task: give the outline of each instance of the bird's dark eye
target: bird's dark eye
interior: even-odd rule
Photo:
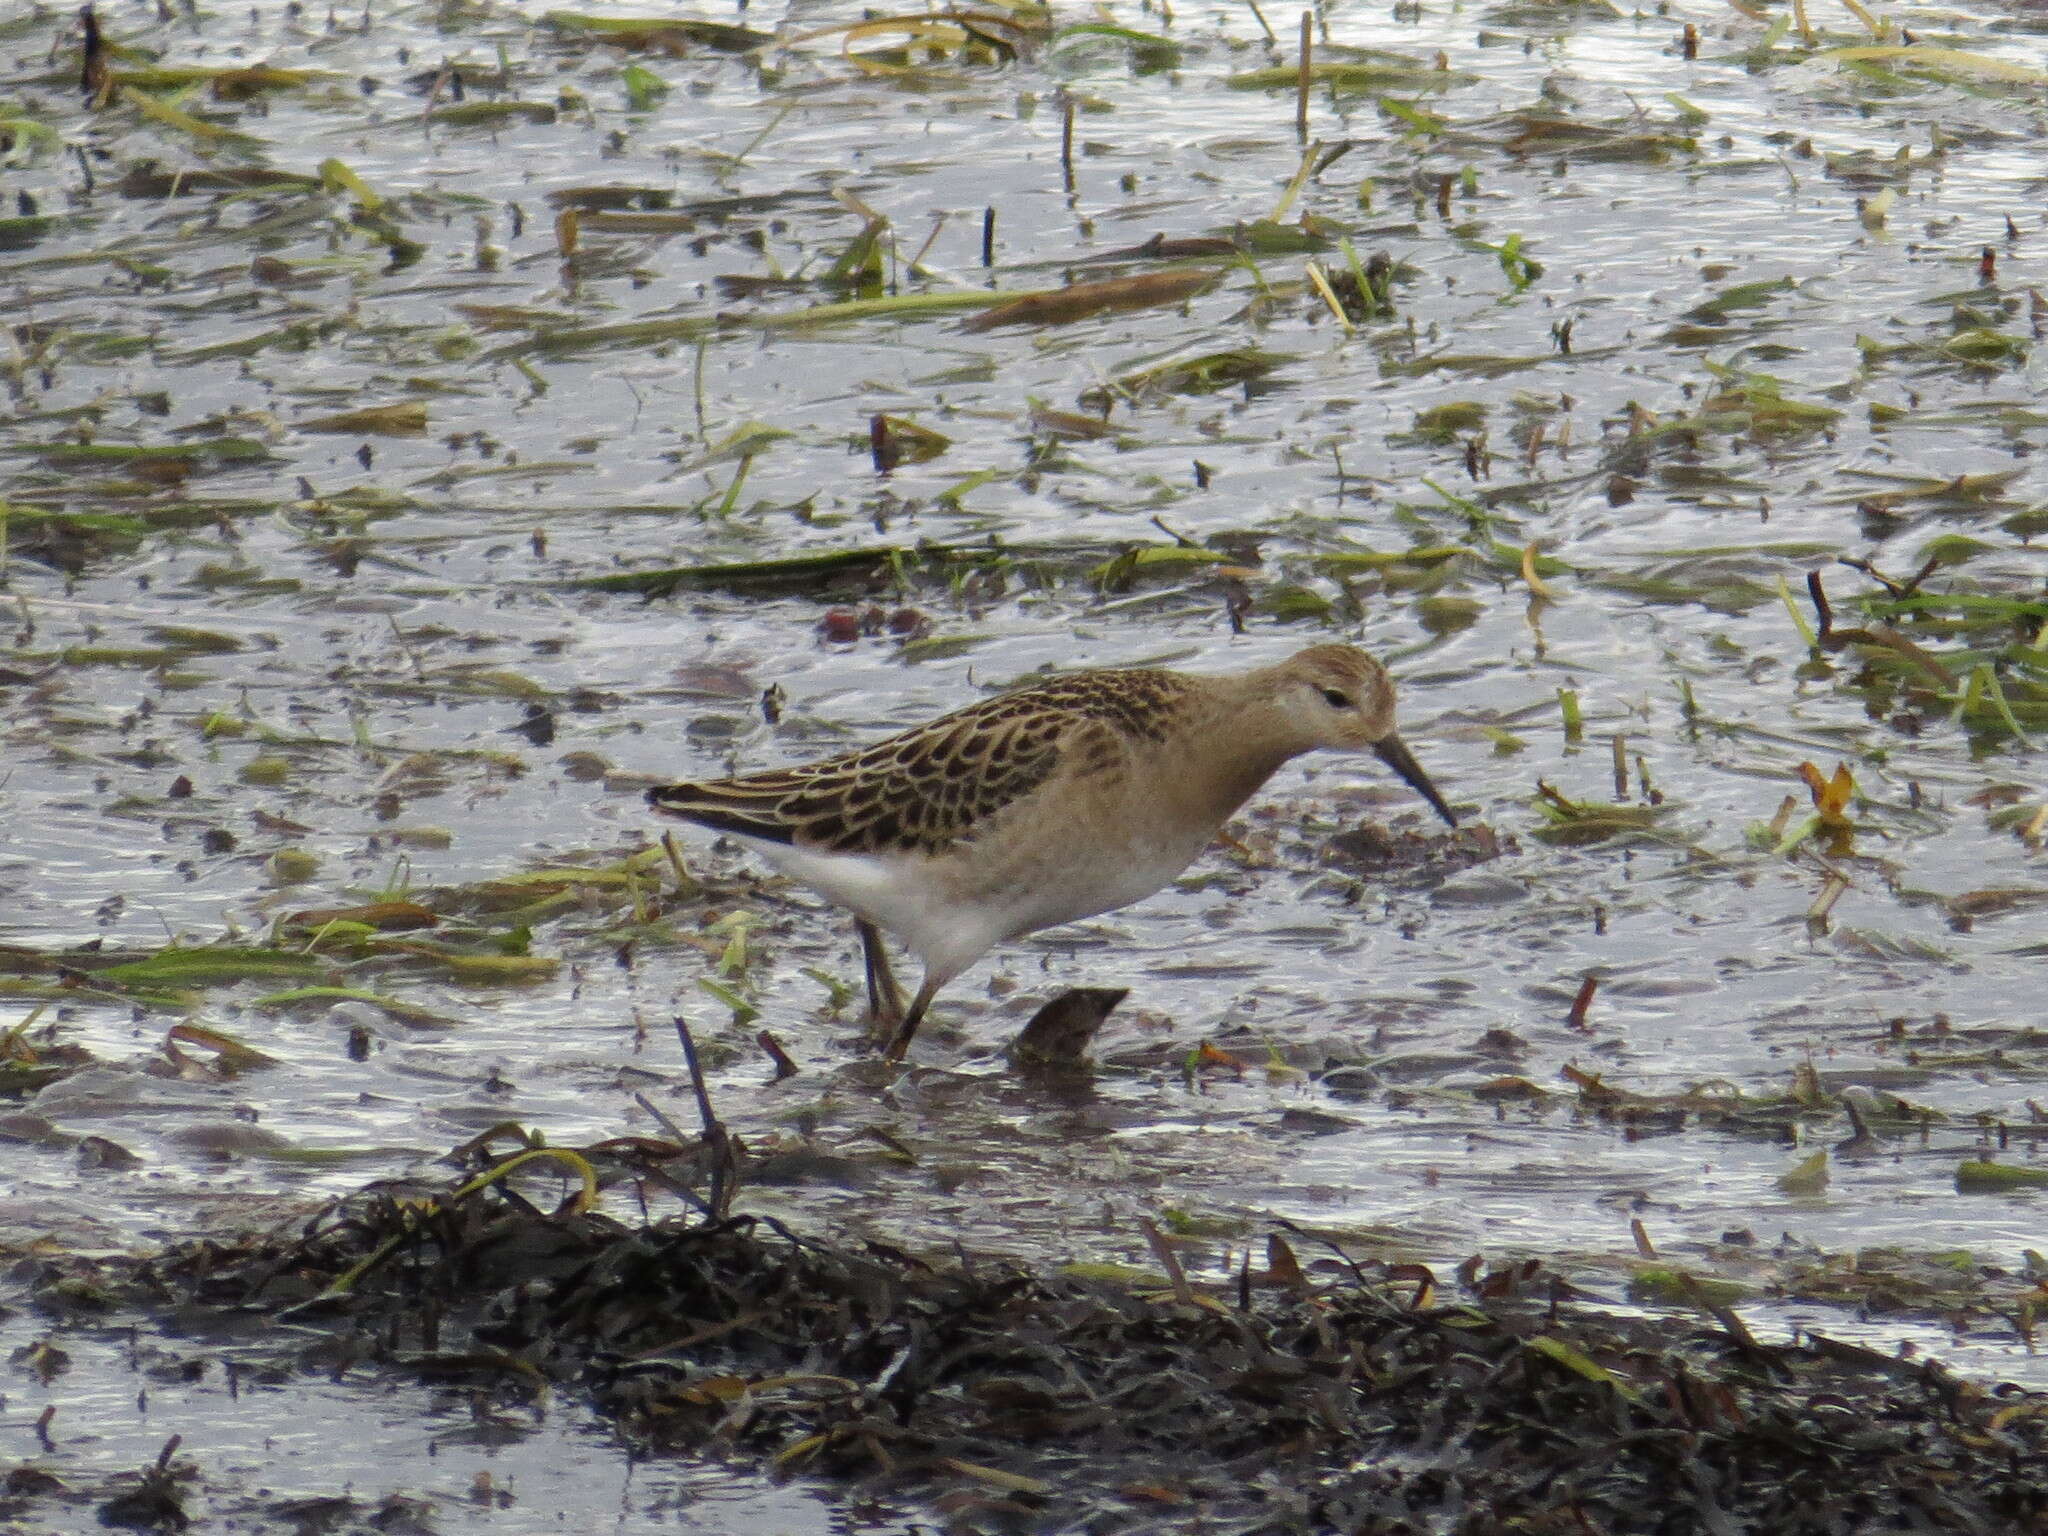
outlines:
[[[1322,696],[1332,708],[1343,709],[1351,707],[1352,701],[1350,697],[1338,689],[1323,689]]]

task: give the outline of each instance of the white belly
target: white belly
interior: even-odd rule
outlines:
[[[1148,896],[1177,876],[1203,845],[1166,848],[1112,841],[1063,846],[1021,840],[1000,850],[975,846],[937,860],[904,855],[830,854],[729,833],[771,864],[898,937],[936,974],[951,978],[996,944],[1030,932],[1113,910]]]
[[[899,938],[933,973],[955,976],[1010,933],[1010,912],[1005,904],[957,900],[930,861],[906,855],[830,854],[729,834],[774,866]]]

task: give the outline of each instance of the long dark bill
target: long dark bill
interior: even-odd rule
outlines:
[[[1388,735],[1373,748],[1375,755],[1430,804],[1446,823],[1456,827],[1457,817],[1418,762],[1398,736]]]

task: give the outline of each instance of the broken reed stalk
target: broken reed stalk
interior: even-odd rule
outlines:
[[[1062,89],[1062,127],[1060,156],[1065,190],[1071,195],[1075,190],[1075,178],[1073,164],[1073,147],[1075,116],[1075,105],[1072,96]]]
[[[1922,583],[1943,565],[1943,557],[1938,553],[1929,558],[1915,575],[1902,583],[1886,576],[1867,561],[1849,557],[1839,557],[1838,563],[1861,572],[1882,585],[1893,600],[1902,600],[1913,596]]]
[[[711,1155],[710,1188],[707,1204],[713,1219],[722,1221],[727,1217],[737,1186],[737,1166],[732,1138],[715,1113],[691,1030],[685,1018],[678,1014],[674,1020],[684,1054],[703,1129],[703,1139]]]
[[[917,274],[921,263],[939,237],[951,215],[942,211],[937,217],[931,230],[924,243],[910,259],[908,265],[913,274]]]
[[[1719,1323],[1735,1346],[1745,1355],[1769,1368],[1773,1365],[1772,1354],[1761,1346],[1744,1322],[1730,1307],[1716,1301],[1690,1272],[1679,1270],[1677,1277],[1688,1298],[1697,1308],[1711,1316]]]
[[[1816,612],[1817,624],[1816,643],[1826,646],[1835,626],[1831,606],[1825,593],[1820,572],[1816,570],[1808,572],[1806,581],[1810,597]]]
[[[1311,284],[1347,333],[1355,331],[1355,324],[1332,288],[1320,266],[1315,260],[1311,259],[1304,266]]]
[[[664,831],[661,845],[670,867],[676,879],[678,892],[686,892],[694,887],[695,883],[691,878],[683,861],[679,845],[673,831]]]
[[[1322,147],[1319,141],[1306,146],[1296,171],[1268,217],[1269,222],[1278,223],[1287,217],[1311,175]]]
[[[1183,1266],[1158,1227],[1149,1219],[1140,1219],[1140,1227],[1152,1252],[1166,1272],[1177,1302],[1183,1305],[1196,1305],[1195,1297]]]
[[[1305,143],[1308,137],[1309,94],[1312,81],[1313,13],[1305,9],[1300,16],[1295,125],[1298,138]]]
[[[1589,972],[1583,979],[1567,1017],[1567,1027],[1582,1031],[1588,1029],[1587,1016],[1598,985],[1598,976]]]
[[[771,136],[779,127],[785,118],[795,109],[796,102],[789,102],[733,157],[731,164],[736,167],[744,163],[748,156]]]
[[[434,74],[421,115],[420,126],[423,132],[431,129],[434,112],[452,85],[455,96],[460,100],[461,90],[459,78],[451,64],[444,62]]]
[[[1821,887],[1805,916],[1809,923],[1824,924],[1841,895],[1851,888],[1851,883],[1838,871],[1830,870],[1825,877]]]
[[[764,1029],[756,1033],[756,1042],[771,1059],[775,1068],[774,1082],[778,1083],[798,1073],[800,1069],[788,1054],[777,1037],[771,1031]]]
[[[981,254],[981,262],[984,268],[991,268],[994,263],[996,224],[996,210],[992,204],[985,207],[982,225]]]
[[[1574,744],[1580,741],[1583,733],[1583,721],[1577,692],[1571,689],[1559,688],[1558,693],[1564,736],[1567,744]]]

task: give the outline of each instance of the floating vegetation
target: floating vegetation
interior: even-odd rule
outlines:
[[[656,17],[613,17],[552,10],[542,18],[546,25],[565,36],[637,52],[685,53],[693,44],[728,52],[746,52],[775,42],[773,35],[726,24],[691,19]]]
[[[1534,830],[1533,835],[1547,841],[1566,844],[1594,842],[1649,831],[1654,825],[1661,807],[1624,805],[1568,799],[1548,783],[1538,783],[1536,805],[1547,820],[1545,825]]]
[[[1447,67],[1434,67],[1400,54],[1359,50],[1343,50],[1339,57],[1320,56],[1311,62],[1308,72],[1310,82],[1337,90],[1375,95],[1447,91],[1459,85],[1474,83],[1479,77]],[[1224,83],[1235,90],[1295,89],[1300,82],[1301,70],[1285,66],[1241,72],[1227,77]]]
[[[971,332],[1007,325],[1062,325],[1106,313],[1182,303],[1212,285],[1219,274],[1212,268],[1178,270],[1171,269],[1134,276],[1075,283],[1066,288],[1015,296],[970,318],[963,327]]]

